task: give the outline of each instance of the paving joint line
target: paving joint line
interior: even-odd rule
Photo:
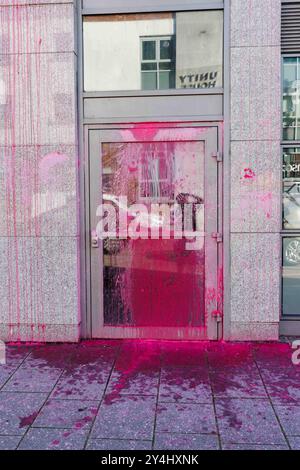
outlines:
[[[99,414],[100,408],[105,398],[106,392],[116,363],[119,356],[121,347],[119,346],[117,349],[114,360],[112,364],[110,372],[106,382],[106,385],[103,391],[102,396],[99,402],[99,404],[97,408],[97,411],[92,421],[83,446],[83,449],[86,450],[88,444],[91,437],[92,431],[96,420]]]
[[[263,376],[257,363],[255,359],[255,363],[257,368],[263,385],[267,395],[269,403],[270,404],[274,414],[284,438],[288,446],[289,450],[292,450],[287,436],[280,420],[278,415],[276,411],[270,395],[268,391],[267,387],[263,378]]]
[[[151,450],[154,450],[155,441],[156,433],[157,418],[159,402],[160,388],[161,383],[162,365],[162,352],[160,351],[159,355],[160,365],[158,378],[158,382],[155,407],[154,417],[153,428],[153,432]]]
[[[222,444],[218,419],[216,407],[216,398],[214,393],[214,389],[211,378],[211,365],[209,361],[209,357],[207,351],[206,352],[205,358],[209,381],[212,397],[212,402],[216,427],[218,440],[219,445],[219,449],[222,450]]]

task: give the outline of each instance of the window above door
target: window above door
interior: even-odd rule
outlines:
[[[202,11],[196,11],[149,13],[140,13],[85,16],[83,22],[84,74],[84,88],[85,92],[190,89],[222,88],[223,84],[223,10]]]

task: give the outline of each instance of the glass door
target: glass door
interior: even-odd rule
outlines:
[[[115,130],[89,130],[90,167],[90,217],[92,333],[92,337],[168,339],[217,339],[216,316],[220,309],[217,281],[217,259],[218,253],[217,228],[217,127],[160,127],[146,124]]]

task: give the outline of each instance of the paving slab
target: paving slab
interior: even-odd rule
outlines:
[[[88,434],[88,430],[85,431],[76,429],[75,430],[69,429],[53,429],[35,428],[31,428],[23,438],[18,448],[20,450],[80,450],[84,449]]]
[[[23,435],[36,418],[40,409],[47,398],[47,394],[37,393],[2,392],[0,392],[0,435]]]
[[[287,436],[300,436],[300,404],[294,404],[274,404],[275,411],[284,430]]]
[[[16,370],[17,369],[13,366],[4,365],[0,365],[0,389],[1,389],[13,374]]]
[[[92,401],[49,399],[40,412],[33,425],[35,427],[59,428],[70,429],[90,428],[91,425],[97,413],[97,409],[100,402]]]
[[[191,450],[189,451],[198,450],[219,450],[219,443],[217,435],[178,434],[170,433],[156,433],[155,437],[154,448],[156,450]]]
[[[293,367],[281,368],[271,367],[273,368],[263,369],[261,372],[264,383],[269,394],[273,402],[300,402],[300,367],[297,368]]]
[[[161,342],[161,362],[163,367],[178,367],[207,366],[207,350],[209,346],[209,343],[204,341],[202,342],[184,342],[186,341],[179,342],[172,341],[168,342]]]
[[[73,400],[101,400],[111,373],[111,368],[99,365],[95,366],[86,366],[82,365],[77,367],[76,369],[69,369],[65,370],[56,384],[51,395],[52,398],[68,399]]]
[[[149,370],[141,371],[124,371],[120,372],[116,370],[112,373],[107,389],[107,394],[112,396],[125,395],[141,395],[145,396],[150,395],[157,395],[158,391],[159,377],[159,371],[153,371]]]
[[[179,367],[181,368],[175,367],[163,368],[161,372],[160,382],[159,399],[160,402],[200,403],[212,403],[212,391],[209,378],[208,369],[205,365],[201,367]]]
[[[289,437],[288,440],[292,450],[300,450],[300,437]]]
[[[271,405],[268,400],[260,399],[224,399],[216,398],[216,409],[219,428],[222,443],[226,444],[237,443],[272,445],[285,445],[286,442]]]
[[[40,344],[35,346],[31,348],[30,354],[26,357],[24,362],[24,366],[39,368],[45,368],[43,367],[59,370],[63,370],[67,365],[78,348],[77,344],[64,344],[46,344],[48,345]]]
[[[82,346],[75,351],[65,368],[63,373],[55,387],[52,394],[52,398],[88,400],[100,400],[107,385],[108,380],[110,376],[113,364],[117,353],[116,349],[106,345],[103,346],[99,345],[90,348]]]
[[[22,364],[16,371],[4,386],[2,389],[3,391],[22,392],[49,392],[52,390],[59,378],[63,371],[59,369],[53,369],[49,367],[34,367]]]
[[[90,439],[86,447],[86,450],[132,450],[132,451],[139,450],[152,450],[152,441],[134,440],[128,440],[124,439],[120,440],[114,439]]]
[[[253,344],[253,355],[257,364],[258,364],[261,369],[266,369],[275,367],[277,370],[281,368],[285,369],[287,368],[296,369],[292,362],[292,355],[293,351],[290,345],[291,344],[275,342],[273,343],[263,343]]]
[[[17,447],[21,439],[21,436],[0,436],[0,450],[15,450]]]
[[[100,438],[123,439],[135,440],[139,439],[144,440],[152,440],[154,425],[156,397],[142,396],[123,396],[112,399],[110,398],[102,403],[91,433],[91,438]]]
[[[207,352],[207,356],[209,365],[211,370],[237,370],[241,371],[243,370],[245,374],[249,370],[253,370],[257,368],[254,358],[253,351],[253,347],[252,343],[238,343],[214,342],[209,345]]]
[[[210,377],[214,395],[216,396],[232,398],[267,398],[267,394],[258,370],[250,367],[246,374],[243,367],[237,367],[233,369],[226,368],[228,370],[216,370],[210,373]]]
[[[156,341],[138,341],[124,341],[119,350],[115,365],[115,370],[119,372],[125,372],[128,374],[132,374],[140,372],[150,371],[155,372],[159,371],[161,364],[161,343]]]
[[[20,365],[28,356],[31,352],[32,351],[32,347],[25,345],[19,344],[21,345],[12,345],[8,344],[7,346],[6,344],[6,365],[9,366],[16,367]]]
[[[226,444],[222,446],[223,451],[224,450],[233,451],[276,451],[289,450],[289,446],[287,444],[285,445],[265,445],[243,444]]]
[[[205,434],[216,433],[216,424],[213,406],[209,404],[196,404],[162,403],[157,407],[156,428],[156,432],[182,433]]]

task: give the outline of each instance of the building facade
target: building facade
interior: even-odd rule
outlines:
[[[0,259],[0,339],[7,341],[77,341],[81,338],[118,338],[244,340],[278,340],[279,335],[300,335],[300,166],[300,32],[299,28],[300,2],[273,0],[188,0],[184,2],[169,0],[0,0],[0,103],[1,107],[0,148]],[[174,227],[184,230],[184,237],[177,236]],[[110,232],[104,240],[100,236],[108,227]],[[113,221],[118,232],[112,234]],[[168,236],[161,235],[168,228]]]

